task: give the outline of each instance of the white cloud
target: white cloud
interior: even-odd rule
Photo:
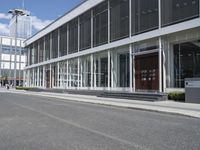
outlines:
[[[9,14],[4,13],[0,13],[0,34],[7,35],[9,35],[9,21],[10,20],[12,16]],[[42,29],[51,23],[54,20],[43,20],[39,18],[36,16],[32,16],[32,21],[33,31],[38,31]],[[8,20],[8,21],[5,22],[7,23],[1,23],[1,20]]]
[[[0,19],[4,19],[8,20],[12,17],[11,16],[10,14],[0,13]]]
[[[34,29],[38,31],[42,29],[51,23],[53,20],[42,20],[35,16],[32,16],[32,24]]]
[[[7,35],[9,35],[9,28],[8,24],[4,24],[0,23],[0,34]]]

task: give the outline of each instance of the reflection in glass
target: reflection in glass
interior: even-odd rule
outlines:
[[[200,77],[200,40],[196,41],[179,44],[174,45],[174,72],[175,84],[174,86],[178,88],[183,88],[184,86],[184,79],[187,78]]]

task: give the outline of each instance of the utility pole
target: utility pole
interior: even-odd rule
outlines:
[[[12,9],[14,10],[10,10],[7,12],[13,15],[12,17],[15,17],[15,46],[14,61],[14,87],[16,87],[16,68],[17,62],[16,64],[17,58],[16,60],[17,48],[17,31],[18,27],[17,29],[18,21],[18,16],[21,16],[26,15],[26,11],[21,9]]]

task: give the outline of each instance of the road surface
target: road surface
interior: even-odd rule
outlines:
[[[35,96],[31,96],[8,93],[0,93],[0,150],[200,150],[200,120],[198,119],[182,116],[153,112],[121,108],[117,107],[98,105],[50,98]]]

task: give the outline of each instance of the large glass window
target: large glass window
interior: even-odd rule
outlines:
[[[50,58],[50,34],[49,34],[45,36],[45,60],[49,60]]]
[[[93,21],[93,44],[94,46],[98,46],[102,44],[106,44],[108,41],[108,2],[106,1],[102,3],[93,9],[93,18],[94,16]]]
[[[164,26],[179,22],[197,17],[199,16],[199,0],[161,0],[161,4],[162,18],[162,26]]]
[[[187,78],[200,77],[200,40],[196,41],[179,44],[174,45],[174,75],[175,87],[179,88],[183,88],[184,86],[184,79]]]
[[[44,39],[42,37],[39,41],[39,62],[42,62],[43,61],[44,47]]]
[[[38,41],[36,41],[33,45],[34,49],[33,47],[34,51],[34,64],[38,63]]]
[[[59,56],[61,56],[67,55],[67,24],[66,24],[61,27],[60,28],[60,48],[59,51],[60,49]]]
[[[111,32],[110,33],[111,37],[111,41],[114,41],[123,38],[127,37],[129,34],[129,0],[110,0],[110,17],[111,21],[110,24],[110,28]]]
[[[82,50],[87,49],[91,47],[91,11],[89,11],[84,14],[80,16],[80,50]]]
[[[130,63],[129,60],[130,60],[129,56],[129,52],[127,51],[125,52],[123,48],[122,51],[116,52],[113,51],[113,74],[114,72],[113,81],[114,87],[129,87],[130,85],[130,66],[129,68]]]
[[[55,63],[53,64],[51,64],[51,82],[53,83],[51,83],[53,87],[57,87],[58,83],[57,85],[58,81],[57,78],[58,80],[58,73],[57,64]]]
[[[78,18],[77,18],[73,20],[69,23],[69,49],[68,53],[70,54],[73,53],[78,52]]]
[[[95,75],[96,77],[95,76],[96,80],[96,87],[108,87],[108,53],[106,52],[102,52],[104,53],[98,53],[95,55],[96,63]]]
[[[56,30],[52,32],[52,58],[57,58],[58,56],[58,30]]]
[[[82,87],[90,87],[91,85],[91,60],[90,58],[92,57],[88,56],[85,56],[81,58],[81,64],[80,62],[81,67],[81,71],[80,69],[82,76]]]
[[[156,28],[158,28],[158,0],[132,0],[132,34],[136,34],[147,31],[152,30]]]
[[[77,80],[81,78],[78,78],[78,68],[79,70],[78,65],[78,60],[77,59],[73,59],[69,61],[69,69],[68,67],[69,71],[68,69],[69,74],[68,78],[69,76],[69,85],[68,83],[69,87],[78,87],[78,82],[81,82]]]

